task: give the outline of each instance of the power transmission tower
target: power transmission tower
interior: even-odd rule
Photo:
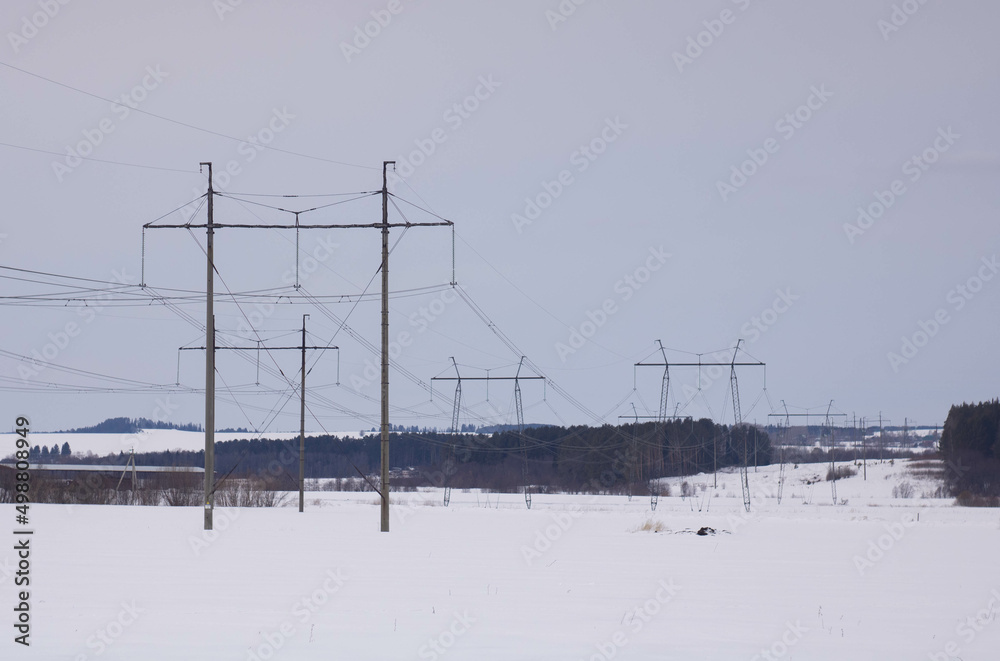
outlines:
[[[271,351],[277,351],[290,350],[301,351],[302,357],[302,377],[300,387],[300,436],[299,459],[299,512],[304,512],[305,438],[305,380],[307,372],[305,366],[305,360],[306,350],[339,350],[338,346],[309,346],[305,345],[306,339],[305,319],[310,316],[304,313],[302,329],[302,343],[299,347],[289,346],[269,347],[263,346],[259,343],[254,347],[216,346],[214,350],[257,351],[259,356],[260,350]],[[177,351],[192,350],[206,350],[206,347],[180,347]],[[217,486],[213,486],[212,494],[218,488]]]
[[[633,448],[637,446],[637,426],[640,420],[657,420],[657,427],[654,433],[655,438],[660,438],[660,428],[665,425],[666,420],[679,419],[687,419],[691,416],[670,415],[662,416],[638,415],[633,402],[633,415],[618,415],[619,420],[630,420],[634,422],[632,441]],[[655,477],[652,473],[654,469],[653,468],[646,479],[651,499],[651,510],[655,511],[658,503],[659,493],[659,487],[657,483],[657,479],[662,471],[656,471]],[[637,473],[633,471],[634,461],[630,461],[629,479],[633,480],[632,475],[637,474],[638,480],[642,478],[641,469]],[[634,489],[630,483],[628,490],[628,496],[630,500]],[[662,446],[658,445],[656,449],[658,453],[658,459],[662,454]],[[637,450],[633,457],[638,456]]]
[[[738,339],[733,358],[731,369],[731,377],[732,399],[735,423],[734,428],[730,431],[731,437],[734,431],[741,430],[743,424],[739,398],[737,374],[735,367],[735,362],[742,339]],[[745,511],[750,512],[751,507],[749,483],[748,482],[748,461],[747,452],[748,440],[747,435],[744,435],[743,442],[743,461],[740,467],[740,479]]]
[[[664,359],[662,363],[651,363],[643,362],[635,363],[634,368],[643,367],[663,367],[665,372],[661,388],[661,411],[666,411],[662,404],[666,394],[664,388],[669,387],[669,378],[667,371],[671,367],[698,367],[699,384],[702,367],[719,366],[729,366],[731,370],[731,385],[734,395],[734,411],[737,420],[736,427],[740,427],[742,423],[738,399],[738,386],[736,376],[736,367],[746,366],[761,367],[766,370],[766,364],[760,361],[752,362],[737,362],[736,359],[742,339],[737,342],[732,361],[727,363],[713,362],[702,362],[699,354],[699,361],[695,363],[668,363],[664,349],[661,341],[657,340]],[[748,455],[746,446],[747,442],[744,439],[744,453],[740,475],[745,507],[749,512],[750,504],[750,495],[746,471]],[[713,439],[713,473],[714,485],[717,489],[717,452],[716,443]]]
[[[527,508],[531,509],[531,497],[527,466],[527,451],[524,430],[523,407],[521,397],[520,380],[545,380],[544,376],[535,375],[531,376],[521,376],[520,372],[525,359],[522,355],[516,374],[512,376],[491,376],[488,371],[486,377],[467,377],[460,374],[457,363],[453,356],[451,359],[457,375],[453,377],[433,376],[430,382],[439,381],[457,381],[453,406],[452,427],[453,433],[459,433],[459,417],[461,406],[462,381],[485,381],[488,385],[490,381],[514,381],[514,395],[518,429],[519,446],[522,456],[522,474],[524,495]],[[449,505],[451,489],[447,482],[449,472],[445,469],[446,481],[444,497],[444,505]]]
[[[221,194],[214,191],[212,183],[212,165],[209,161],[201,164],[208,167],[209,175],[207,199],[208,219],[206,224],[145,224],[142,229],[192,229],[205,228],[208,236],[206,253],[207,265],[206,360],[206,425],[205,530],[212,530],[212,486],[214,471],[214,405],[215,401],[214,362],[215,333],[213,307],[214,299],[214,273],[213,248],[215,230],[226,228],[293,230],[297,233],[305,229],[354,229],[358,228],[377,229],[382,232],[381,353],[381,441],[380,450],[381,472],[381,532],[389,532],[389,331],[388,310],[389,288],[389,229],[396,227],[411,228],[415,227],[454,226],[452,221],[390,223],[388,217],[389,192],[387,182],[388,165],[395,165],[395,161],[383,161],[383,184],[380,193],[382,200],[382,219],[377,223],[316,224],[304,225],[298,223],[301,212],[291,212],[295,217],[295,224],[243,224],[214,222],[214,196]]]
[[[784,413],[776,413],[768,414],[769,419],[774,417],[785,419],[785,435],[787,438],[787,431],[790,427],[790,417],[802,417],[806,418],[806,429],[808,435],[809,424],[808,417],[816,417],[817,414],[805,413],[789,413],[784,400],[780,400],[785,411]],[[782,446],[781,452],[782,464],[779,470],[779,479],[778,502],[780,503],[784,472],[784,466],[783,453],[784,447]],[[829,426],[831,418],[842,417],[846,418],[846,413],[831,413],[829,409],[826,414],[824,429]],[[830,404],[832,405],[832,399]]]

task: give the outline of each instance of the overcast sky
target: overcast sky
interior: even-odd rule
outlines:
[[[999,5],[986,0],[797,2],[752,0],[699,2],[475,2],[407,0],[368,2],[10,2],[2,7],[0,142],[39,151],[0,146],[4,205],[0,265],[106,281],[140,282],[141,226],[203,194],[207,183],[197,164],[213,161],[217,188],[234,193],[314,195],[378,190],[383,160],[398,161],[393,193],[456,223],[456,280],[483,317],[452,289],[452,232],[440,227],[393,231],[391,330],[398,366],[425,383],[457,361],[464,376],[513,376],[521,351],[554,383],[526,382],[522,387],[528,422],[617,423],[621,414],[656,415],[662,369],[633,370],[635,361],[660,358],[655,340],[662,340],[670,362],[729,360],[737,340],[766,370],[739,369],[744,417],[761,422],[785,400],[791,412],[842,413],[939,425],[952,404],[997,397],[1000,280],[997,276]],[[339,345],[337,352],[310,352],[310,430],[357,430],[378,424],[378,359],[357,338],[378,345],[378,297],[314,306],[294,296],[379,293],[380,233],[369,228],[301,233],[302,291],[294,291],[295,237],[290,231],[222,229],[216,234],[219,342],[291,346],[307,312],[310,343]],[[204,396],[198,392],[78,393],[44,384],[115,385],[58,370],[62,366],[169,387],[178,380],[178,347],[203,345],[204,302],[193,294],[175,305],[53,301],[48,307],[4,306],[3,351],[45,359],[34,364],[3,355],[4,416],[29,415],[36,429],[63,429],[118,415],[202,422]],[[276,351],[257,362],[219,351],[219,427],[297,429],[298,405],[282,390],[297,382],[298,352]],[[145,284],[132,298],[205,291],[204,229],[147,232]],[[732,422],[728,369],[709,372],[674,368],[669,411]],[[434,398],[396,369],[392,373],[392,423],[448,428],[455,382],[435,382]],[[216,201],[216,222],[294,223],[294,217],[250,201],[302,210],[345,198],[246,198]],[[513,422],[512,382],[464,383],[461,423]],[[300,222],[380,222],[377,196],[301,215]],[[204,352],[189,351],[180,356],[179,381],[188,388],[204,387]],[[2,296],[68,290],[10,278],[53,280],[4,270]],[[228,293],[263,289],[270,298],[234,305]],[[397,201],[410,222],[436,218]],[[159,222],[183,223],[189,214],[175,213]]]

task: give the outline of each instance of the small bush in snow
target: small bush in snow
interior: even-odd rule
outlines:
[[[903,498],[908,499],[913,497],[915,493],[915,489],[911,483],[904,481],[893,487],[892,494],[893,498]]]

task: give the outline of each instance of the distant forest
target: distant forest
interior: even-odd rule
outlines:
[[[395,432],[390,435],[391,458],[397,487],[444,486],[513,491],[524,483],[524,455],[527,459],[527,479],[530,484],[566,491],[608,492],[643,491],[651,478],[671,475],[692,474],[740,464],[745,458],[750,466],[771,464],[771,440],[765,431],[749,426],[730,428],[707,420],[678,419],[663,424],[649,423],[618,426],[542,426],[526,428],[522,440],[515,430],[480,433]],[[246,439],[215,443],[215,464],[218,475],[269,475],[288,482],[289,490],[297,484],[299,440]],[[376,433],[358,439],[323,436],[306,438],[306,477],[311,478],[345,478],[378,473],[381,441]],[[203,466],[203,451],[166,451],[136,454],[139,465]],[[121,454],[102,458],[102,463],[123,464],[128,456]]]
[[[185,431],[203,431],[203,426],[194,423],[178,424],[151,420],[144,418],[135,418],[119,417],[107,419],[93,426],[67,430],[57,433],[117,433],[128,434],[135,433],[143,429],[173,429]]]
[[[971,504],[1000,504],[1000,399],[987,402],[956,405],[951,408],[944,426],[940,443],[941,454],[946,463],[947,482],[953,493],[959,497],[959,501]],[[981,497],[993,502],[976,502]]]

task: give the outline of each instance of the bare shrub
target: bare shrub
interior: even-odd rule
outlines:
[[[215,492],[215,505],[222,507],[279,507],[288,499],[288,492],[278,490],[275,478],[252,475],[239,478],[231,478],[227,480]]]
[[[656,495],[664,497],[671,497],[671,488],[669,483],[663,482],[664,483],[659,483],[653,486],[656,492]]]
[[[892,494],[893,498],[901,498],[906,499],[913,498],[915,494],[915,489],[911,483],[904,481],[893,487]]]
[[[857,474],[857,470],[848,465],[844,465],[840,466],[837,466],[835,470],[832,468],[828,469],[826,477],[827,481],[837,480],[851,477]]]
[[[163,490],[162,495],[162,502],[168,506],[195,506],[200,505],[203,497],[203,492],[195,489],[180,487],[171,487]]]
[[[168,506],[197,506],[203,504],[204,490],[198,483],[204,480],[203,474],[171,472],[160,475],[157,479],[162,503]]]

